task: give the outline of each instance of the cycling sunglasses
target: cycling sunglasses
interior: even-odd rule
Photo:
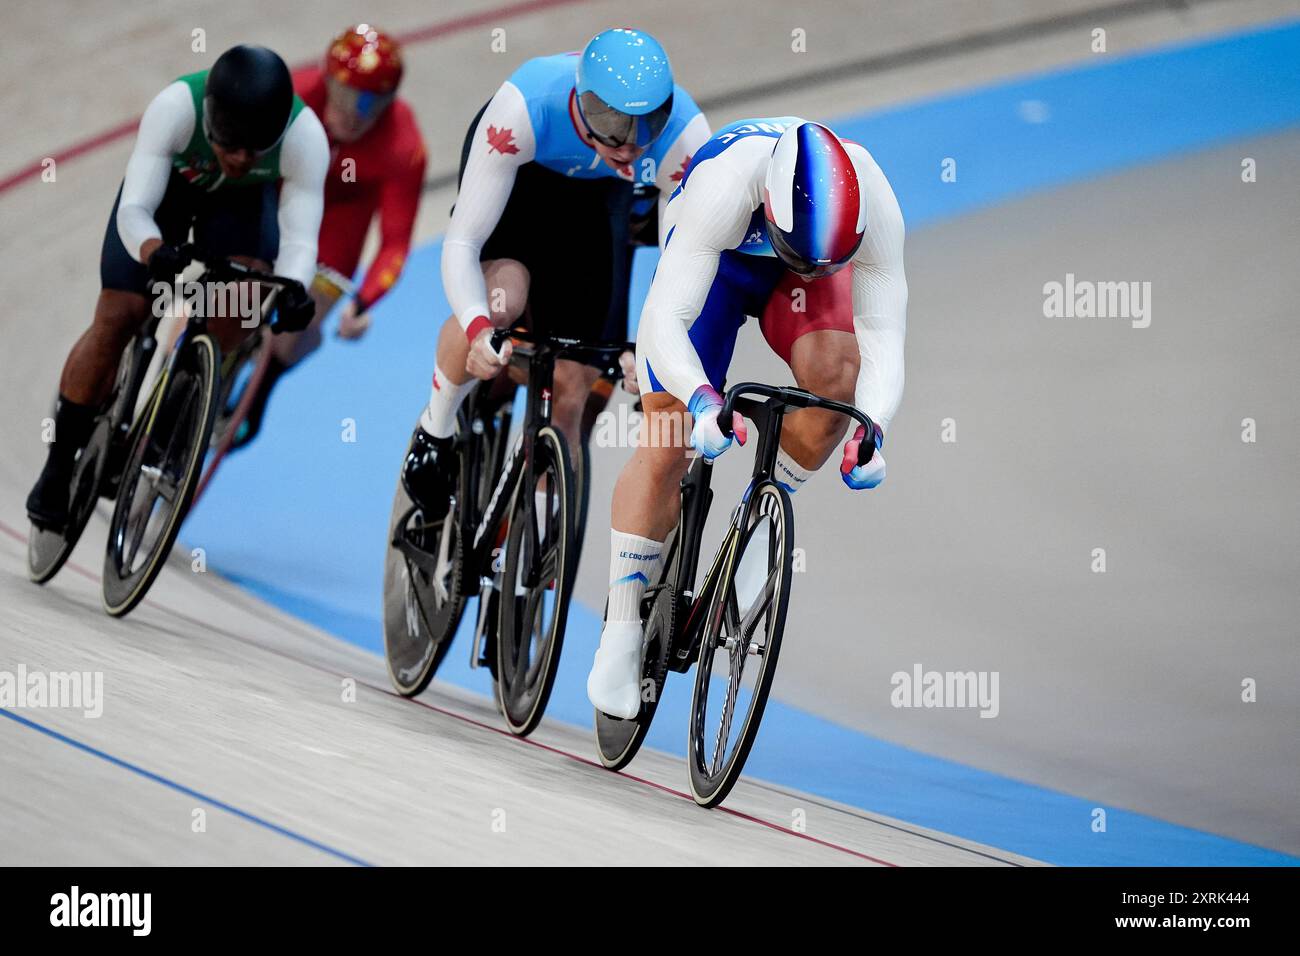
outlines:
[[[214,110],[211,105],[205,102],[203,121],[204,135],[208,142],[228,152],[246,149],[257,159],[275,150],[283,138],[283,132],[275,142],[264,148],[255,148],[242,141],[239,132],[225,128],[219,119],[214,119]]]
[[[587,91],[578,96],[578,111],[590,136],[598,143],[611,148],[618,148],[630,144],[643,148],[648,147],[664,130],[672,111],[673,99],[671,95],[662,105],[651,112],[643,115],[633,115],[614,109],[593,92]]]
[[[327,96],[332,105],[363,120],[369,120],[379,116],[393,102],[397,91],[381,94],[359,90],[339,82],[332,77],[327,77]]]

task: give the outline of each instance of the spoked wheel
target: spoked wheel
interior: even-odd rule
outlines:
[[[645,627],[645,650],[641,685],[643,689],[640,713],[633,719],[619,719],[597,711],[595,720],[598,751],[602,763],[607,769],[620,770],[629,763],[639,750],[647,735],[663,690],[669,668],[669,656],[675,627],[677,598],[673,587],[666,585],[655,595]]]
[[[75,463],[70,486],[68,523],[61,531],[47,529],[31,524],[28,542],[28,571],[30,579],[39,584],[45,583],[56,575],[73,551],[96,505],[112,430],[110,416],[104,415],[98,422],[87,445],[80,453]]]
[[[217,402],[218,350],[210,336],[201,333],[186,344],[156,402],[147,405],[143,414],[150,417],[137,430],[122,475],[111,521],[103,574],[103,604],[109,615],[122,616],[130,612],[145,595],[166,561],[190,505],[210,438]]]
[[[465,599],[462,587],[464,555],[461,508],[465,500],[463,468],[448,514],[437,521],[428,522],[418,507],[413,506],[399,476],[393,506],[384,578],[384,625],[385,655],[390,677],[396,689],[405,696],[414,696],[426,688],[449,649],[464,610]]]
[[[531,732],[540,721],[555,681],[574,575],[576,515],[572,468],[566,441],[555,428],[540,428],[534,444],[534,468],[525,470],[512,500],[504,560],[497,644],[497,694],[499,706],[512,733],[522,736]]]
[[[720,804],[738,780],[759,728],[776,667],[787,612],[792,565],[793,517],[788,494],[776,484],[762,484],[750,498],[740,540],[709,607],[698,659],[688,746],[691,791],[697,803],[707,808]]]

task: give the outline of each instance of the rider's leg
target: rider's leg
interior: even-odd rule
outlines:
[[[639,709],[643,637],[639,612],[640,600],[658,565],[662,545],[678,519],[679,506],[678,484],[689,466],[688,450],[691,424],[684,404],[659,387],[653,372],[652,349],[644,329],[638,351],[638,374],[645,416],[635,452],[618,479],[613,501],[611,581],[609,606],[599,648],[588,681],[588,697],[598,709],[613,716],[634,717]],[[724,253],[704,306],[688,333],[707,379],[717,388],[722,384],[745,316],[760,311],[784,270],[772,259]]]
[[[326,316],[338,300],[339,292],[334,289],[323,289],[313,285],[309,291],[316,308],[311,324],[303,332],[274,334],[268,337],[268,345],[271,350],[256,394],[252,398],[246,417],[234,439],[233,448],[246,447],[259,433],[271,392],[284,374],[317,349],[322,341],[321,326]]]
[[[692,460],[689,446],[690,426],[685,405],[666,391],[642,393],[644,415],[633,454],[621,472],[615,486],[612,504],[612,527],[633,534],[661,541],[666,539],[678,520],[680,501],[676,491]]]
[[[826,329],[810,332],[795,340],[791,351],[790,366],[798,386],[826,398],[852,405],[859,368],[859,356],[855,336],[850,332]],[[788,414],[783,425],[781,448],[799,465],[809,471],[815,471],[827,461],[844,435],[847,421],[843,415],[822,409],[802,409]]]
[[[461,403],[475,382],[466,367],[469,350],[469,342],[457,318],[453,315],[445,321],[440,333],[437,348],[434,383],[430,401],[420,424],[435,438],[445,438],[454,432],[455,417]],[[496,328],[507,328],[518,322],[523,315],[528,298],[530,279],[528,269],[517,261],[509,259],[483,261],[482,267],[487,290],[491,323]]]
[[[565,435],[575,462],[584,444],[583,424],[589,398],[593,386],[601,374],[599,370],[579,362],[561,359],[556,362],[554,373],[554,395],[552,409],[552,423]]]
[[[251,281],[236,283],[238,290],[237,296],[227,297],[215,296],[212,303],[217,306],[216,311],[207,317],[207,329],[219,346],[223,354],[227,354],[237,348],[242,341],[256,329],[263,319],[255,298],[259,291],[259,285]],[[250,256],[237,255],[229,257],[241,264],[258,271],[270,271],[271,265],[265,260]],[[245,304],[252,307],[252,314],[239,314]]]
[[[859,363],[852,314],[852,267],[825,278],[808,282],[789,272],[767,300],[760,323],[764,336],[775,352],[790,366],[799,386],[825,397],[852,404]],[[790,413],[785,420],[777,463],[778,479],[792,493],[829,458],[845,429],[844,416],[818,409],[805,409]]]
[[[470,345],[456,317],[451,315],[444,324],[439,337],[430,401],[413,433],[406,457],[402,476],[407,492],[431,521],[445,513],[454,480],[454,457],[450,454],[457,410],[476,382],[465,368]],[[491,323],[497,328],[508,328],[523,315],[529,287],[529,271],[517,261],[503,259],[483,262],[483,270],[487,286]]]
[[[308,290],[315,305],[315,313],[311,324],[301,332],[288,332],[273,336],[271,340],[271,356],[274,362],[284,370],[296,365],[319,348],[322,342],[321,327],[325,318],[333,308],[340,296],[340,291],[332,288],[326,289],[314,285]]]
[[[610,587],[604,627],[587,684],[589,700],[602,712],[622,718],[635,717],[640,708],[640,682],[643,641],[640,604],[646,588],[658,572],[664,544],[677,519],[680,505],[677,488],[690,463],[685,405],[666,392],[651,392],[642,395],[645,413],[636,449],[619,476],[614,492],[612,514]]]
[[[148,318],[149,302],[145,295],[113,289],[102,289],[97,300],[92,325],[79,338],[69,353],[60,377],[60,394],[71,402],[99,407],[107,400],[112,391],[120,358],[131,339]]]
[[[67,519],[69,488],[74,460],[89,439],[97,412],[111,394],[121,356],[131,338],[148,317],[148,300],[141,294],[112,289],[102,289],[98,298],[91,327],[85,331],[73,346],[62,371],[54,421],[54,432],[44,467],[26,502],[29,518],[46,527],[61,528]]]

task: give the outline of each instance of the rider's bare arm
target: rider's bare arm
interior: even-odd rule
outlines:
[[[904,383],[904,346],[908,291],[903,261],[904,221],[897,200],[884,174],[863,147],[848,143],[848,150],[867,198],[867,227],[862,244],[853,261],[853,300],[854,326],[860,358],[860,367],[855,389],[855,404],[886,432],[900,404]]]
[[[183,149],[192,135],[195,119],[192,96],[186,83],[174,82],[164,89],[152,100],[142,116],[133,150],[127,164],[116,221],[117,230],[125,248],[137,261],[144,261],[142,247],[148,240],[160,240],[161,234],[154,215],[164,196],[172,168],[172,156]]]
[[[452,309],[462,328],[468,330],[480,317],[486,322],[489,314],[487,291],[479,260],[481,250],[497,224],[508,201],[519,167],[532,160],[535,154],[535,138],[526,103],[518,88],[506,81],[493,97],[474,131],[471,148],[443,248],[441,267],[443,286]]]
[[[281,149],[280,168],[283,178],[278,205],[279,249],[274,268],[275,274],[299,280],[306,286],[310,285],[316,272],[318,238],[323,211],[323,188],[329,164],[329,146],[324,130],[315,114],[309,108],[303,108],[287,130]]]
[[[643,388],[650,381],[645,364],[665,389],[686,404],[698,388],[710,383],[687,331],[701,313],[717,271],[721,252],[740,244],[754,209],[749,190],[736,174],[721,164],[704,164],[692,173],[688,192],[683,190],[671,204],[664,225],[672,231],[645,302],[638,332],[638,373]]]

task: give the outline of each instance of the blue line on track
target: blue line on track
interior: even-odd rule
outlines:
[[[258,826],[354,865],[361,866],[372,866],[366,861],[262,818],[223,801],[148,770],[19,715],[6,708],[0,708],[0,715],[28,728],[153,782],[217,808]]]

